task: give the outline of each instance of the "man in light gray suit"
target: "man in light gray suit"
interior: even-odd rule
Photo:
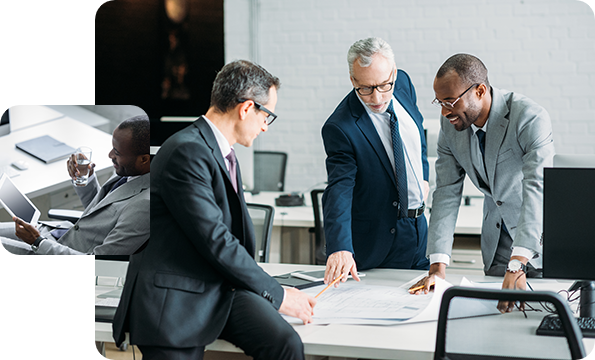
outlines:
[[[527,276],[541,277],[542,230],[543,168],[552,165],[554,149],[550,119],[545,109],[523,95],[489,86],[486,66],[476,57],[466,54],[456,54],[449,58],[438,71],[434,83],[435,99],[433,103],[442,108],[441,125],[437,148],[438,158],[436,164],[436,189],[433,195],[432,211],[429,227],[427,254],[431,264],[428,276],[415,285],[426,285],[420,292],[427,293],[434,276],[445,277],[445,268],[449,264],[458,210],[460,205],[465,174],[484,195],[484,202],[481,246],[485,275],[504,276],[503,288],[514,289],[525,289]],[[503,312],[513,310],[514,303],[501,302],[498,307]]]
[[[15,224],[1,224],[0,233],[3,245],[11,252],[17,254],[86,254],[109,255],[129,255],[135,253],[150,237],[150,200],[149,196],[150,184],[150,162],[149,147],[150,129],[148,116],[137,116],[124,121],[114,130],[112,140],[113,148],[109,154],[116,172],[101,188],[93,172],[94,164],[90,164],[90,177],[86,186],[75,186],[75,190],[86,208],[81,217],[74,225],[67,222],[62,223],[68,230],[57,231],[51,227],[44,225],[38,230],[32,225],[14,217]],[[77,171],[75,165],[74,154],[67,162],[69,174],[74,179]]]

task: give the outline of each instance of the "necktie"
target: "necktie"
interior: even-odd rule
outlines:
[[[476,133],[477,136],[479,141],[479,146],[482,154],[482,158],[485,165],[485,133],[482,129],[478,129]]]
[[[110,191],[110,193],[117,189],[120,186],[127,182],[127,177],[123,177],[117,181],[114,185]]]
[[[236,167],[237,165],[235,153],[234,149],[232,148],[230,153],[226,156],[226,158],[229,162],[229,173],[233,187],[237,194],[238,189],[237,182],[237,176]]]
[[[402,141],[399,131],[399,127],[396,115],[394,111],[392,100],[386,110],[390,117],[390,124],[394,158],[395,164],[395,171],[397,179],[397,189],[400,207],[400,217],[407,217],[408,207],[408,197],[407,178]]]

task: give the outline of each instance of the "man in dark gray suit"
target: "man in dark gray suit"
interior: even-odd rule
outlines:
[[[304,323],[311,322],[315,299],[296,289],[283,289],[277,281],[263,271],[254,260],[255,246],[254,231],[244,199],[240,172],[232,146],[237,143],[248,147],[260,133],[265,131],[276,117],[273,113],[277,100],[278,79],[257,64],[239,60],[226,65],[218,74],[213,85],[210,108],[205,115],[164,142],[152,163],[153,171],[151,194],[151,239],[145,249],[131,259],[122,297],[113,324],[114,339],[118,345],[125,339],[125,332],[130,332],[130,343],[138,345],[145,359],[202,359],[205,347],[219,337],[238,346],[255,359],[304,359],[303,345],[298,334],[278,313],[299,317]]]
[[[527,276],[541,277],[543,176],[543,167],[552,166],[554,148],[550,119],[546,110],[535,102],[520,94],[490,86],[485,65],[476,57],[468,54],[456,54],[447,60],[438,71],[434,83],[436,98],[433,103],[442,109],[441,128],[438,140],[436,171],[436,190],[433,195],[432,211],[429,228],[427,255],[430,259],[429,277],[421,280],[426,287],[422,292],[427,292],[434,276],[445,277],[445,269],[449,262],[458,210],[460,204],[465,174],[484,195],[483,221],[481,239],[481,249],[486,275],[503,276],[503,288],[514,289],[525,289]],[[513,310],[514,303],[501,302],[498,307],[503,312]]]
[[[150,162],[149,147],[150,129],[149,120],[146,114],[125,120],[114,130],[112,140],[113,149],[108,153],[115,167],[115,173],[101,188],[93,172],[94,164],[90,164],[90,176],[86,186],[73,186],[86,209],[75,225],[65,222],[61,223],[62,227],[69,228],[66,232],[44,225],[38,229],[18,218],[13,218],[16,224],[0,224],[0,236],[6,249],[14,254],[46,254],[63,255],[86,254],[109,255],[129,255],[134,253],[148,240],[150,231],[149,218],[150,201],[149,197],[150,179]],[[74,154],[67,162],[69,174],[74,180],[76,173]]]

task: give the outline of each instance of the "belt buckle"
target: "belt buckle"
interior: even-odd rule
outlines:
[[[416,209],[416,216],[415,216],[416,218],[420,216],[424,213],[425,209],[425,203],[422,203],[422,206],[420,208]]]

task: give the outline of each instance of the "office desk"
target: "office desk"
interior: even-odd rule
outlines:
[[[433,359],[437,321],[430,322],[387,326],[341,325],[333,324],[324,326],[314,325],[299,325],[293,326],[302,339],[306,355],[353,358],[386,359]],[[544,314],[529,312],[526,320],[521,312],[516,311],[508,314],[453,320],[448,322],[450,336],[447,339],[447,349],[461,349],[465,352],[491,354],[510,354],[550,359],[567,357],[569,353],[565,338],[536,336],[535,330]],[[365,271],[366,277],[361,280],[369,284],[398,286],[425,272],[412,270],[373,269]],[[322,267],[284,264],[260,264],[271,276],[301,269],[322,269]],[[529,280],[535,290],[550,290],[555,291],[568,288],[572,282],[539,279]],[[206,350],[234,352],[242,351],[231,344],[222,340],[218,340],[208,346]],[[501,278],[481,276],[467,276],[472,281],[502,282]],[[594,349],[595,339],[584,339],[585,350],[589,353]],[[457,285],[463,275],[447,274],[447,281]],[[507,341],[511,341],[509,346],[503,346]]]
[[[66,168],[66,159],[47,164],[20,150],[15,147],[16,143],[32,139],[44,135],[49,135],[56,139],[65,143],[74,148],[81,146],[90,146],[93,150],[92,161],[96,164],[95,171],[99,176],[107,174],[113,171],[113,165],[107,154],[112,148],[111,135],[75,120],[67,117],[44,122],[12,132],[8,135],[2,137],[0,143],[0,164],[8,164],[17,160],[25,160],[30,167],[11,179],[20,190],[26,194],[29,198],[33,198],[44,195],[56,190],[71,186],[71,181]]]
[[[246,193],[246,202],[270,205],[275,208],[272,237],[270,247],[270,263],[311,263],[312,259],[311,247],[312,243],[308,229],[314,227],[314,215],[309,194],[305,195],[306,205],[290,207],[280,207],[275,205],[275,199],[283,192],[261,192],[255,195]],[[483,198],[471,198],[471,205],[464,205],[464,199],[459,210],[455,231],[455,235],[470,235],[479,236],[481,231],[483,208]],[[430,212],[427,208],[425,214],[429,222]]]

